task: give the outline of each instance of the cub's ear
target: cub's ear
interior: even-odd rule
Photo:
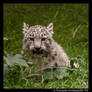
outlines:
[[[30,26],[26,23],[24,21],[23,26],[23,28],[27,30],[28,30]]]
[[[47,27],[48,31],[52,34],[54,33],[53,30],[53,23],[50,23]]]
[[[24,22],[23,25],[23,33],[26,33],[28,30],[30,26],[28,24]]]

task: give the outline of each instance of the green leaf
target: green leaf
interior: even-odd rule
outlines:
[[[4,59],[9,66],[14,66],[16,64],[23,66],[28,67],[28,65],[24,59],[21,59],[24,57],[22,55],[18,54],[15,55],[9,54],[8,53],[6,58],[4,55]]]
[[[33,62],[27,62],[28,65],[33,65]]]
[[[43,77],[45,80],[49,80],[53,79],[53,72],[50,71],[52,70],[47,70],[49,71],[44,71],[43,76]]]
[[[3,40],[8,40],[8,38],[6,37],[4,37]]]
[[[9,68],[7,64],[4,64],[4,74],[8,72]]]
[[[68,76],[68,73],[66,68],[62,67],[58,68],[57,67],[54,71],[54,76],[59,79],[61,79],[66,76]]]

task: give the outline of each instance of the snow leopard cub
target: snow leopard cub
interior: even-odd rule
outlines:
[[[41,59],[42,63],[41,61],[43,67],[54,67],[55,65],[55,67],[59,66],[57,67],[61,66],[59,67],[63,66],[70,67],[70,61],[67,55],[64,51],[62,47],[53,39],[53,23],[48,24],[50,25],[44,26],[40,25],[30,26],[24,22],[23,29],[23,37],[24,35],[23,42],[23,49],[27,51],[30,55],[29,61],[34,62],[36,61],[37,57],[38,56],[42,56],[42,61]]]

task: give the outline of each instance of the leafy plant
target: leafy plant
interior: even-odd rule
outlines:
[[[67,76],[68,76],[67,68],[63,67],[59,67],[61,68],[56,68],[54,72],[54,76],[58,79],[62,79]]]
[[[10,54],[7,54],[7,56],[4,56],[4,59],[7,65],[11,66],[15,66],[13,65],[18,64],[22,66],[28,67],[28,65],[24,59],[23,58],[22,60],[23,56],[19,54],[14,55]]]

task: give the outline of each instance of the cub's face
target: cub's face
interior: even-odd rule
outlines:
[[[29,26],[28,24],[24,23],[23,29],[24,31],[23,32],[24,38],[23,43],[25,51],[26,49],[26,48],[30,50],[30,51],[34,51],[35,53],[39,53],[43,51],[48,51],[49,47],[50,47],[53,33],[53,23],[51,23],[47,26],[36,25],[34,26]]]

